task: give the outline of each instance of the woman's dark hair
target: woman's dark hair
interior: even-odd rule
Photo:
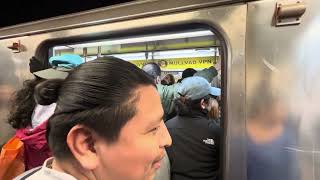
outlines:
[[[66,158],[73,157],[67,145],[66,140],[67,135],[72,127],[78,124],[83,125],[93,130],[100,136],[105,138],[106,142],[111,143],[116,142],[122,127],[135,115],[137,110],[135,104],[140,95],[136,93],[136,89],[141,86],[155,86],[153,80],[147,76],[147,74],[131,63],[112,57],[103,57],[81,65],[73,70],[65,80],[48,80],[36,86],[36,98],[40,104],[47,105],[57,101],[57,106],[54,114],[49,120],[47,131],[47,138],[53,154],[56,158]]]
[[[36,103],[34,99],[34,94],[35,86],[38,84],[43,81],[43,79],[37,78],[31,80],[27,80],[23,82],[23,87],[19,90],[14,93],[12,99],[8,118],[8,122],[13,128],[18,129],[26,127],[31,124],[31,117],[34,109],[36,105]]]
[[[185,116],[189,116],[193,114],[193,113],[200,112],[207,113],[207,111],[201,108],[201,100],[204,99],[204,102],[209,103],[210,96],[209,95],[200,99],[194,100],[188,99],[184,97],[180,97],[178,98],[174,101],[175,105],[175,109],[178,115]]]
[[[185,69],[182,73],[182,78],[177,81],[179,83],[181,83],[183,79],[184,79],[188,77],[192,77],[197,71],[195,69],[191,68],[189,68]]]
[[[189,68],[185,69],[182,73],[182,79],[189,77],[192,77],[197,71],[195,69],[191,68]]]

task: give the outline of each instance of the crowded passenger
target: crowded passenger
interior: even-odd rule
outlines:
[[[175,116],[171,114],[175,114],[173,110],[174,110],[173,105],[173,101],[177,96],[176,90],[179,85],[180,84],[175,84],[168,86],[163,85],[159,82],[161,82],[161,70],[158,64],[152,62],[144,65],[142,68],[154,81],[156,83],[158,92],[160,96],[163,109],[165,114],[164,119],[165,121],[169,119],[169,117],[173,116]]]
[[[221,119],[221,110],[219,105],[219,101],[216,99],[220,98],[216,96],[212,96],[212,98],[210,98],[209,103],[209,107],[210,111],[208,112],[208,116],[210,120],[217,124],[217,126],[221,126],[220,117]]]
[[[161,70],[158,64],[154,63],[155,62],[152,62],[145,64],[142,68],[154,81],[157,85],[157,89],[160,95],[163,108],[165,112],[165,121],[172,118],[176,116],[176,112],[174,108],[174,99],[178,98],[178,89],[181,84],[182,83],[177,83],[172,85],[166,86],[159,83],[161,74]],[[164,159],[163,159],[161,168],[158,171],[156,175],[155,180],[165,180],[170,179],[170,163],[166,153],[166,155]],[[199,72],[203,72],[198,76],[203,76],[207,78],[209,82],[210,81],[211,81],[213,77],[217,75],[217,73],[214,67],[212,66],[211,68],[205,69]],[[195,74],[197,72],[193,69],[191,68],[187,68],[183,73],[183,78],[186,78],[191,76]],[[217,118],[217,113],[213,113],[215,108],[212,108],[211,114],[215,115],[211,116],[215,123],[220,121]],[[214,104],[214,100],[212,100],[212,104]]]
[[[209,120],[210,112],[215,109],[210,105],[210,101],[213,97],[211,96],[220,96],[221,92],[220,88],[211,87],[208,81],[201,77],[194,76],[184,79],[178,89],[179,97],[175,101],[175,105],[178,115],[172,119],[167,121],[166,125],[172,138],[172,146],[167,148],[166,148],[171,165],[171,180],[192,180],[196,179],[209,180],[219,179],[219,175],[220,139],[223,133],[218,125]]]
[[[157,63],[151,62],[147,63],[142,67],[142,70],[146,72],[154,81],[155,84],[160,84],[161,82],[161,70],[160,66]]]
[[[86,179],[135,180],[149,180],[153,179],[155,172],[160,166],[160,162],[164,155],[166,147],[171,145],[171,138],[163,121],[164,114],[159,96],[154,83],[143,71],[131,63],[112,57],[105,57],[83,64],[74,69],[65,80],[59,79],[46,80],[37,85],[35,94],[39,104],[48,105],[56,102],[57,106],[54,115],[49,119],[47,131],[48,142],[53,154],[53,158],[46,159],[42,167],[33,169],[23,174],[15,179],[46,179],[65,180]]]
[[[217,76],[214,77],[211,81],[211,86],[212,86],[216,87],[221,88],[221,60],[220,58],[217,60],[217,64],[216,62],[215,67],[217,71]]]
[[[192,77],[197,71],[195,69],[191,68],[189,68],[185,69],[182,73],[182,78],[177,81],[179,83],[181,83],[183,79],[184,79],[188,77]]]
[[[289,110],[285,103],[281,98],[280,94],[274,93],[276,88],[271,88],[271,83],[267,80],[263,80],[249,93],[248,100],[247,123],[246,127],[247,139],[247,176],[248,180],[300,180],[299,166],[296,151],[298,136],[297,129],[294,118],[290,115]]]
[[[152,62],[144,65],[142,68],[154,81],[156,83],[158,92],[159,92],[161,98],[161,102],[165,113],[165,117],[164,119],[166,122],[169,118],[170,119],[176,115],[176,113],[174,109],[174,101],[178,96],[177,90],[181,83],[177,83],[169,86],[167,86],[160,84],[161,78],[161,70],[158,64]],[[196,76],[200,76],[205,78],[209,82],[213,81],[212,80],[217,74],[215,67],[211,66],[210,68],[206,68],[194,74]]]
[[[55,102],[47,105],[39,105],[34,98],[35,87],[46,79],[63,79],[67,76],[69,71],[76,66],[84,62],[80,56],[76,55],[65,55],[63,56],[54,56],[49,59],[49,63],[53,68],[43,70],[44,68],[43,63],[34,57],[30,61],[30,71],[36,77],[33,79],[24,81],[23,87],[14,94],[12,103],[10,109],[10,113],[8,119],[9,124],[16,130],[15,136],[23,142],[24,146],[24,153],[25,169],[28,170],[41,165],[47,158],[51,157],[51,153],[45,137],[46,128],[49,117],[53,114],[56,106]]]
[[[171,85],[175,84],[175,79],[173,75],[171,74],[166,74],[164,78],[161,80],[161,84],[164,85]]]

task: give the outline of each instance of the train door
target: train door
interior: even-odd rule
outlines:
[[[80,54],[87,62],[98,56],[115,56],[131,62],[140,67],[146,62],[152,61],[159,63],[162,69],[163,74],[172,73],[177,81],[180,77],[182,71],[187,68],[192,68],[199,70],[212,66],[216,66],[217,62],[221,61],[221,81],[222,95],[222,113],[221,124],[224,129],[224,135],[221,159],[221,165],[223,172],[223,179],[245,179],[246,175],[245,162],[246,155],[245,146],[245,45],[247,4],[236,4],[225,6],[212,7],[201,4],[183,11],[171,11],[158,15],[148,12],[131,19],[123,14],[126,20],[122,20],[120,15],[119,20],[110,21],[106,18],[105,23],[95,25],[71,28],[66,27],[47,32],[38,33],[1,40],[0,45],[1,53],[9,56],[8,60],[15,64],[15,69],[12,69],[20,81],[29,77],[28,68],[28,59],[35,55],[40,58],[45,59],[53,55],[69,53]],[[7,49],[8,44],[19,41],[25,49],[16,54]],[[1,135],[1,139],[8,134],[4,128]],[[131,7],[120,7],[122,13]],[[50,24],[48,20],[48,26],[54,26]]]
[[[255,179],[288,179],[293,180],[297,179],[312,180],[319,179],[320,175],[318,171],[319,167],[319,101],[319,54],[318,44],[320,39],[319,33],[320,23],[319,13],[320,1],[316,0],[296,1],[288,1],[270,0],[252,2],[248,3],[246,50],[246,119],[248,131],[247,164],[248,180]],[[290,8],[291,15],[286,14]],[[263,124],[264,128],[257,128]]]
[[[148,24],[144,25],[144,29],[133,32],[128,31],[125,35],[121,34],[110,35],[93,39],[85,39],[77,42],[69,41],[64,41],[52,44],[49,49],[49,56],[67,54],[71,53],[81,55],[87,62],[101,56],[114,56],[128,61],[140,67],[149,62],[154,62],[160,65],[163,77],[167,74],[173,74],[175,82],[181,80],[182,71],[188,68],[192,68],[198,71],[214,66],[219,69],[218,65],[222,60],[222,83],[215,84],[223,89],[223,95],[221,104],[223,111],[221,124],[225,130],[225,135],[224,140],[231,143],[226,143],[222,150],[222,155],[229,161],[223,161],[226,179],[230,179],[233,177],[245,177],[245,171],[242,165],[245,155],[240,153],[244,147],[245,138],[242,130],[244,127],[244,110],[239,107],[244,107],[244,69],[245,12],[246,11],[244,6],[233,6],[235,7],[215,8],[202,10],[193,12],[199,14],[196,21],[194,16],[189,20],[185,22],[181,22],[179,18],[175,18],[181,25],[166,23],[166,25],[154,24],[148,28]],[[158,22],[162,23],[164,17],[160,16]],[[223,15],[223,11],[228,11],[228,15]],[[180,14],[170,15],[177,17]],[[238,143],[233,143],[235,138]],[[227,26],[232,24],[232,28]],[[203,23],[196,22],[201,20]],[[137,23],[127,22],[131,24]]]

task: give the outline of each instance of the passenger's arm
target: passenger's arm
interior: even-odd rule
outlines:
[[[157,89],[160,95],[161,101],[165,114],[165,116],[171,113],[173,109],[174,103],[174,99],[178,97],[177,89],[180,85],[179,82],[178,84],[174,84],[169,86],[158,84],[157,85]]]

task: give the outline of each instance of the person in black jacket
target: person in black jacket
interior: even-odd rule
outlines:
[[[219,165],[219,154],[221,130],[219,126],[211,120],[210,122],[208,115],[210,110],[212,110],[209,101],[216,96],[220,96],[221,92],[220,88],[211,87],[207,80],[201,77],[189,77],[182,81],[182,83],[178,90],[180,97],[174,101],[178,115],[172,119],[168,120],[166,124],[173,141],[171,147],[166,148],[171,165],[171,180],[192,180],[196,179],[207,180],[213,180],[218,179]]]

